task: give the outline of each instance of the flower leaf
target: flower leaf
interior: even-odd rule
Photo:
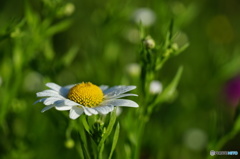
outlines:
[[[108,159],[111,159],[112,157],[113,152],[115,149],[118,139],[119,135],[120,127],[119,122],[116,127],[113,139],[113,141],[110,154]]]
[[[182,66],[180,67],[179,68],[174,78],[169,85],[165,88],[161,94],[159,94],[158,99],[157,97],[155,104],[153,105],[155,105],[161,102],[169,100],[173,96],[175,91],[180,79],[180,78],[182,74],[183,68]]]
[[[189,47],[189,43],[186,43],[174,53],[174,55],[178,55],[184,51]]]
[[[116,115],[117,117],[116,112],[116,107],[112,113],[111,113],[108,126],[107,127],[106,131],[103,135],[102,139],[101,139],[99,144],[98,145],[99,148],[101,148],[107,138],[110,134],[114,125],[116,120]]]
[[[86,120],[86,116],[84,114],[82,118],[82,123],[85,129],[88,133],[89,135],[90,133],[90,128]]]

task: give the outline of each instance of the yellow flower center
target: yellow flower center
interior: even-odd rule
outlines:
[[[84,106],[91,107],[92,107],[96,106],[102,102],[103,98],[103,93],[101,89],[97,86],[89,82],[85,83],[83,82],[80,84],[78,84],[71,88],[68,94],[68,98],[71,100]]]

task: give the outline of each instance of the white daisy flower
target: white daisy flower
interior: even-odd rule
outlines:
[[[114,106],[138,107],[137,103],[131,100],[125,99],[117,99],[122,97],[131,96],[138,96],[135,94],[123,94],[136,88],[136,86],[116,86],[109,88],[105,84],[99,87],[89,82],[85,83],[83,82],[81,83],[62,87],[54,83],[48,83],[45,85],[51,89],[36,93],[37,97],[45,97],[45,98],[40,99],[34,103],[42,102],[47,106],[42,109],[42,113],[54,107],[60,111],[70,110],[69,118],[74,119],[79,117],[80,115],[84,113],[89,116],[97,114],[107,114],[114,110]]]

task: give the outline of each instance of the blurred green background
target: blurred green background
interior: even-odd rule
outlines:
[[[179,84],[176,99],[164,104],[155,111],[146,129],[141,155],[143,159],[169,158],[200,159],[209,157],[209,150],[217,148],[221,150],[236,150],[240,153],[239,130],[235,131],[232,136],[219,144],[220,140],[232,132],[238,113],[237,106],[233,106],[225,100],[224,87],[229,80],[238,75],[240,68],[240,48],[239,44],[240,24],[240,2],[236,0],[198,0],[194,1],[188,0],[177,1],[173,0],[167,0],[133,1],[129,0],[117,1],[104,0],[96,1],[30,0],[21,1],[17,0],[0,1],[0,158],[7,159],[27,159],[78,158],[77,149],[69,145],[66,133],[69,119],[57,111],[51,110],[42,114],[43,104],[32,105],[37,99],[35,93],[44,89],[45,82],[54,82],[60,85],[66,85],[83,81],[90,81],[98,85],[105,84],[112,86],[122,84],[138,85],[129,73],[127,65],[138,62],[138,54],[140,42],[138,28],[139,21],[136,20],[137,9],[144,8],[150,10],[152,21],[145,26],[147,32],[157,43],[161,43],[164,39],[172,18],[174,22],[174,32],[179,32],[176,42],[179,46],[186,42],[190,43],[189,48],[181,54],[169,60],[159,74],[159,80],[164,84],[171,80],[180,64],[184,66],[184,71]],[[77,147],[77,133],[73,131],[72,136]],[[216,158],[237,158],[237,156],[219,156]],[[116,152],[127,151],[127,149],[118,150]],[[124,118],[124,114],[118,118]]]

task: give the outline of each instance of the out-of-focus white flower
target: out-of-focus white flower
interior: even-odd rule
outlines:
[[[69,16],[70,15],[75,11],[75,7],[74,4],[70,3],[67,3],[65,6],[64,11],[65,15]]]
[[[131,100],[125,99],[117,99],[122,97],[131,96],[138,96],[135,94],[123,94],[136,88],[136,86],[116,86],[109,88],[107,86],[103,85],[99,87],[89,82],[85,83],[83,82],[81,83],[62,87],[54,83],[48,83],[45,85],[51,89],[47,90],[37,93],[37,97],[45,97],[35,102],[35,103],[42,102],[47,106],[42,109],[42,113],[54,107],[58,110],[62,111],[66,110],[70,110],[69,118],[74,119],[79,117],[80,115],[84,113],[89,116],[97,114],[107,114],[114,110],[114,106],[138,107],[138,104]]]
[[[141,22],[144,26],[150,26],[154,24],[156,19],[156,15],[155,14],[151,9],[147,8],[138,8],[140,9],[135,10],[132,16],[134,21],[134,22],[139,23]]]
[[[158,94],[162,92],[162,86],[161,82],[157,80],[152,80],[154,81],[151,81],[150,85],[149,90],[151,94]]]
[[[173,41],[174,43],[172,44],[176,46],[175,47],[176,49],[180,48],[185,45],[185,44],[189,42],[188,37],[184,32],[179,32],[174,36]]]
[[[37,91],[41,89],[43,79],[42,75],[37,72],[30,72],[25,76],[24,80],[23,87],[26,91],[31,92]]]
[[[139,43],[141,39],[139,30],[134,28],[131,28],[127,30],[124,32],[125,39],[126,38],[129,42],[134,43]]]
[[[141,71],[141,68],[139,64],[135,63],[130,63],[132,64],[127,65],[126,69],[129,74],[133,76],[139,76]]]
[[[202,130],[198,128],[194,128],[187,130],[187,131],[184,135],[183,139],[185,146],[189,148],[190,149],[197,151],[199,151],[205,148],[205,147],[207,143],[207,137],[206,133]]]

